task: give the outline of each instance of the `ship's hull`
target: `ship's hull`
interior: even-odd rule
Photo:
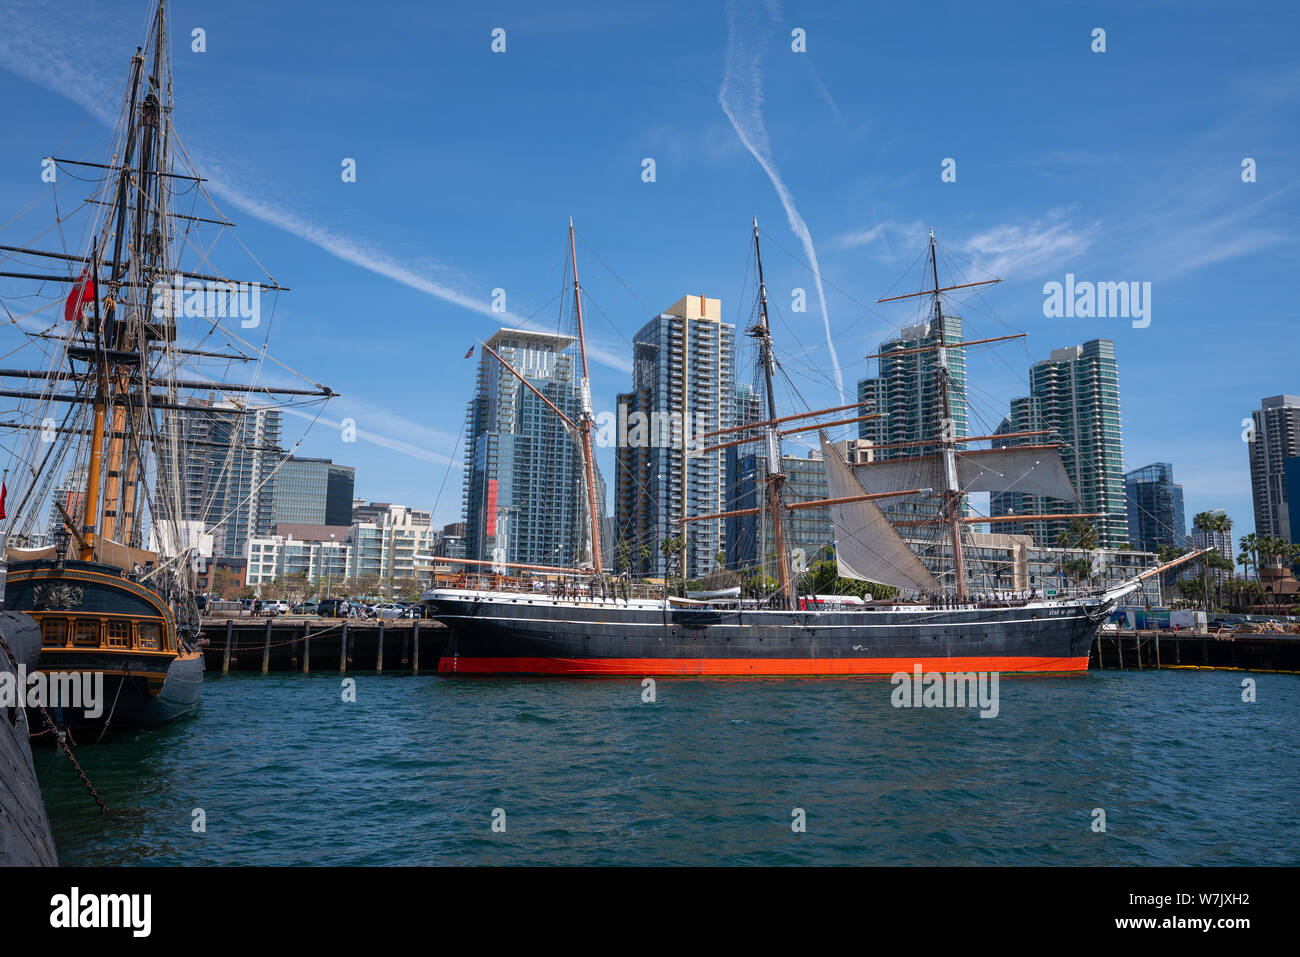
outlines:
[[[451,633],[438,670],[445,674],[478,674],[803,676],[890,675],[919,666],[925,671],[962,672],[1063,673],[1085,671],[1097,625],[1097,607],[1084,604],[1042,603],[1007,608],[902,608],[860,611],[796,611],[683,609],[647,603],[631,606],[612,603],[559,602],[494,593],[464,594],[439,590],[425,595]]]
[[[178,656],[168,656],[55,650],[45,649],[40,656],[39,671],[49,674],[89,675],[93,681],[102,673],[102,688],[94,708],[59,706],[46,708],[60,728],[100,730],[107,725],[111,730],[126,730],[162,724],[179,718],[196,709],[201,702],[204,662],[201,652],[184,652]],[[37,710],[29,708],[29,719],[34,729],[45,728],[44,720]]]
[[[204,665],[202,654],[183,640],[171,609],[163,596],[108,564],[74,561],[59,563],[41,560],[9,564],[4,607],[31,615],[40,630],[41,652],[36,671],[44,674],[46,693],[45,709],[61,729],[122,730],[151,726],[176,719],[195,709],[200,703]],[[27,709],[33,732],[44,738],[48,729],[39,707]]]

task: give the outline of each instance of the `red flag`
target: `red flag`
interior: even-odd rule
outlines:
[[[473,355],[475,348],[474,346],[471,346],[469,350],[465,354],[464,358],[469,358]]]
[[[91,267],[87,266],[73,287],[65,302],[65,321],[75,321],[81,318],[82,308],[86,303],[93,303],[96,297],[96,282],[88,275]]]
[[[4,519],[6,517],[5,504],[7,493],[7,483],[3,481],[0,481],[0,519]]]

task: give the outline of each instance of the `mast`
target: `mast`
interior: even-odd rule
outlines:
[[[934,285],[934,308],[937,340],[936,357],[936,375],[942,413],[939,440],[944,469],[945,488],[943,496],[943,511],[948,524],[953,556],[956,596],[959,601],[966,598],[965,570],[961,534],[961,519],[960,510],[962,495],[958,479],[955,445],[954,424],[952,419],[945,329],[937,270],[937,259],[933,228],[929,235],[929,249]]]
[[[592,408],[580,287],[576,257],[573,222],[570,216],[569,225],[569,235],[573,273],[573,281],[582,371],[580,382],[581,404],[578,425],[583,461],[589,520],[589,526],[593,567],[596,575],[602,575],[601,531],[591,434],[594,419]]]
[[[760,297],[760,322],[748,332],[753,337],[759,339],[760,359],[765,381],[769,423],[765,427],[767,458],[767,486],[768,510],[772,519],[779,594],[787,607],[793,607],[793,587],[785,551],[784,527],[781,506],[781,492],[786,478],[781,469],[781,436],[774,422],[777,418],[773,385],[774,361],[757,221],[753,218],[753,231]]]

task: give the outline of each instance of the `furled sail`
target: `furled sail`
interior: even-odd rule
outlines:
[[[957,452],[958,480],[964,492],[1015,492],[1044,496],[1078,504],[1079,500],[1056,448],[1025,447]],[[853,476],[870,493],[899,491],[916,488],[942,489],[944,482],[941,459],[936,454],[895,459],[852,465]]]
[[[923,593],[938,594],[943,589],[918,557],[906,544],[873,501],[867,500],[829,506],[836,543],[836,556],[839,574],[844,577],[878,582]],[[845,498],[864,494],[863,486],[856,480],[838,451],[823,436],[822,443],[829,498]]]

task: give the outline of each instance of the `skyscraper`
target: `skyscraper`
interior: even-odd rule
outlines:
[[[868,455],[878,461],[935,454],[943,418],[936,376],[938,331],[929,321],[903,328],[900,335],[881,344],[878,352],[879,376],[858,381],[858,399],[867,405],[862,413],[879,416],[859,423],[859,442],[869,444],[869,451],[860,452],[853,461],[866,461]],[[947,350],[952,436],[959,439],[969,434],[964,349]],[[886,499],[878,504],[890,520],[914,520],[930,518],[939,513],[939,499],[932,497]],[[944,314],[945,342],[961,342],[963,321],[957,316]]]
[[[736,516],[728,518],[727,566],[738,569],[766,565],[768,574],[773,574],[773,529],[766,503],[767,458],[764,453],[751,451],[737,456],[727,511],[759,509],[756,514]],[[785,516],[785,545],[794,557],[792,564],[797,571],[833,554],[834,538],[829,506],[789,511]],[[786,478],[782,499],[788,504],[823,500],[828,497],[825,467],[820,450],[813,450],[806,458],[789,454],[781,456],[781,466]]]
[[[274,524],[284,523],[340,526],[351,524],[355,473],[354,467],[333,464],[330,459],[287,456],[282,460],[275,476]]]
[[[690,294],[650,321],[634,337],[633,391],[618,395],[620,431],[617,451],[616,528],[620,549],[630,556],[633,568],[643,574],[664,575],[668,564],[661,548],[662,541],[682,534],[686,548],[686,575],[698,578],[717,567],[717,555],[726,548],[725,518],[681,524],[682,514],[698,516],[724,512],[726,503],[725,450],[699,452],[711,442],[698,436],[731,426],[737,398],[733,390],[734,360],[734,325],[721,321],[721,300]],[[683,455],[683,444],[692,454]]]
[[[180,506],[180,522],[202,522],[205,531],[214,534],[214,558],[245,559],[249,539],[270,534],[274,528],[275,468],[281,457],[281,412],[268,407],[239,407],[228,401],[209,399],[192,400],[185,409],[166,413],[168,428],[174,430],[177,467],[182,477],[182,486],[177,492],[178,502],[173,503],[169,490],[159,489],[159,518],[170,521],[174,507]]]
[[[1011,412],[998,431],[1003,432],[1050,431],[1050,436],[1012,438],[1000,443],[1003,447],[1061,442],[1060,457],[1081,504],[1019,493],[1007,493],[991,496],[992,515],[1101,513],[1085,521],[1097,528],[1099,548],[1113,548],[1129,540],[1125,490],[1117,363],[1112,340],[1098,339],[1052,351],[1048,360],[1036,363],[1030,370],[1030,396],[1011,400]],[[1028,522],[1007,531],[1027,531],[1039,546],[1055,547],[1059,533],[1070,528],[1069,519]]]
[[[1125,474],[1125,485],[1129,543],[1137,550],[1155,552],[1160,545],[1180,549],[1186,545],[1186,526],[1182,486],[1173,482],[1172,466],[1168,463],[1155,463]]]
[[[1249,445],[1249,454],[1256,533],[1291,540],[1291,515],[1286,488],[1285,459],[1300,455],[1300,396],[1279,395],[1262,399],[1261,408],[1253,412],[1254,433]]]
[[[587,554],[586,513],[581,452],[560,417],[485,349],[480,357],[476,392],[468,405],[466,459],[463,499],[466,558],[481,560],[501,560],[514,563],[571,566],[591,557]],[[574,337],[502,328],[486,343],[574,422],[579,418],[581,403],[571,347],[576,341]]]

